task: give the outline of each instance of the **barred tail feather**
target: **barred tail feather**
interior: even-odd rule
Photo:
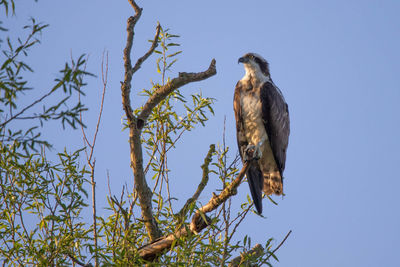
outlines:
[[[271,195],[273,194],[278,195],[282,195],[283,193],[283,186],[281,174],[278,171],[274,172],[264,173],[263,186],[263,190],[266,195]]]

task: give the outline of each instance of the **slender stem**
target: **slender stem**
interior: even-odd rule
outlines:
[[[98,248],[98,242],[97,227],[97,223],[96,204],[96,191],[95,172],[95,160],[93,160],[93,163],[89,165],[91,169],[91,176],[92,196],[92,205],[93,225],[94,244],[95,250],[95,267],[99,267]]]
[[[83,125],[83,120],[81,111],[80,116],[81,128],[85,145],[90,148],[89,154],[85,149],[87,162],[90,168],[91,187],[92,193],[92,207],[93,229],[93,233],[95,253],[95,267],[99,267],[98,244],[97,221],[96,196],[95,168],[96,161],[93,157],[95,145],[96,144],[97,136],[100,126],[101,119],[104,105],[105,94],[107,86],[108,70],[108,52],[106,55],[106,63],[104,63],[104,54],[103,52],[102,67],[101,65],[102,71],[102,80],[103,84],[102,97],[100,105],[100,109],[92,142],[91,144],[88,139],[85,131]]]
[[[292,230],[290,230],[281,242],[271,253],[264,261],[265,262],[267,262],[270,257],[280,248],[287,239],[292,232]]]
[[[10,122],[15,119],[22,114],[27,110],[44,100],[44,99],[52,94],[56,90],[51,90],[46,94],[21,110],[21,111],[11,117],[3,123],[0,126],[1,129],[3,127]]]

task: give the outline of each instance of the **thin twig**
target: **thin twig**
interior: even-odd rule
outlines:
[[[108,52],[106,52],[106,56],[105,71],[104,70],[104,51],[103,53],[102,62],[101,66],[102,80],[103,85],[102,96],[100,107],[100,110],[98,115],[98,119],[96,125],[96,127],[93,139],[91,146],[94,148],[96,142],[100,124],[102,116],[103,109],[106,90],[108,78]],[[89,160],[93,159],[92,158],[93,153],[94,149],[91,149],[91,154],[90,152]]]
[[[161,27],[159,23],[157,23],[156,32],[156,33],[151,46],[145,55],[138,59],[135,65],[132,69],[132,74],[133,74],[139,69],[140,69],[142,63],[153,53],[155,49],[158,45],[158,40],[160,32]]]
[[[52,94],[52,93],[56,91],[52,89],[46,94],[21,110],[21,111],[11,117],[3,123],[0,126],[1,129],[3,127],[11,121],[15,119],[22,114],[27,110],[44,100],[44,99]]]
[[[12,115],[12,105],[10,105],[10,113],[12,116],[7,120],[4,123],[0,124],[0,128],[2,128],[11,121],[15,119],[22,114],[28,109],[32,107],[40,102],[53,93],[56,90],[51,90],[40,98],[29,105],[27,106],[18,113],[14,115]],[[7,58],[10,62],[14,62],[15,58],[19,55],[20,52],[24,52],[25,54],[24,50],[33,36],[34,36],[35,32],[35,27],[33,27],[33,32],[29,34],[29,35],[25,41],[20,47],[24,49],[17,49],[12,57]],[[31,45],[34,43],[38,42],[38,40],[35,40]],[[45,27],[49,25],[44,25],[44,27]]]
[[[93,231],[94,238],[95,256],[95,267],[99,266],[98,249],[98,242],[97,227],[97,223],[96,204],[96,185],[94,171],[95,173],[95,165],[96,161],[94,159],[92,163],[93,164],[89,164],[91,169],[91,177],[92,197],[92,203]],[[91,151],[91,155],[93,151],[93,149],[92,148]]]
[[[240,224],[242,223],[247,214],[250,210],[252,206],[253,205],[249,205],[249,207],[248,207],[237,216],[230,224],[230,225],[239,218],[240,218],[238,222],[235,225],[228,239],[229,241],[229,243],[235,233]]]
[[[265,262],[267,262],[270,257],[280,248],[287,239],[292,232],[292,230],[290,230],[281,242],[271,253],[264,261]]]
[[[80,111],[80,116],[81,128],[85,145],[91,149],[88,155],[86,148],[85,150],[87,162],[91,170],[90,172],[92,195],[92,201],[93,233],[94,237],[95,257],[95,267],[99,266],[98,247],[97,221],[96,198],[95,166],[97,160],[92,159],[99,129],[104,105],[105,94],[107,86],[108,70],[108,51],[106,55],[105,71],[104,68],[104,53],[103,51],[102,63],[101,67],[102,71],[102,79],[103,85],[102,96],[98,118],[92,143],[90,143],[85,132],[83,125],[82,113]],[[79,94],[79,102],[80,100],[80,92]]]

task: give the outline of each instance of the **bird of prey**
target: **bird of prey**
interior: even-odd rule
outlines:
[[[243,162],[247,162],[250,158],[254,158],[246,174],[248,181],[252,197],[258,214],[262,214],[262,191],[267,195],[275,194],[278,195],[283,195],[283,190],[282,175],[285,168],[286,154],[290,129],[290,126],[288,106],[280,90],[273,82],[271,78],[268,62],[258,54],[252,53],[247,53],[243,57],[239,58],[238,63],[243,63],[246,72],[244,76],[236,85],[234,96],[234,110],[236,122],[237,138],[239,152]]]

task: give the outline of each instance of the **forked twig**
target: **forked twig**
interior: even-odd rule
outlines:
[[[93,157],[93,155],[101,120],[104,104],[105,94],[107,85],[108,71],[108,52],[106,55],[105,70],[104,67],[104,53],[103,51],[102,64],[102,83],[103,81],[102,97],[100,105],[100,109],[96,125],[95,131],[92,142],[89,142],[85,131],[83,125],[83,120],[81,111],[80,113],[80,118],[81,128],[85,145],[90,148],[89,154],[85,149],[87,162],[90,168],[90,172],[92,195],[92,204],[93,226],[94,243],[95,251],[95,267],[99,266],[98,252],[97,251],[98,245],[97,222],[96,197],[96,193],[95,170],[96,161]],[[80,93],[79,95],[79,102],[80,100]]]

